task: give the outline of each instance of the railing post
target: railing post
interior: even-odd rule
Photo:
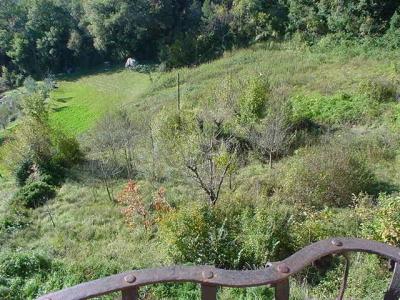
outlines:
[[[363,252],[380,255],[392,260],[396,264],[392,281],[387,292],[385,293],[384,300],[400,300],[400,248],[373,241],[351,238],[336,238],[321,241],[305,247],[283,261],[271,263],[265,268],[257,271],[248,271],[244,272],[238,271],[217,269],[212,267],[178,266],[155,269],[147,269],[114,275],[109,277],[81,284],[42,296],[37,300],[59,300],[88,299],[116,292],[122,293],[122,300],[137,300],[139,296],[138,290],[140,286],[168,282],[197,282],[201,284],[201,300],[216,300],[219,286],[240,287],[245,287],[257,285],[267,285],[275,289],[275,300],[288,300],[290,292],[289,281],[289,276],[297,273],[311,263],[325,256],[346,254],[346,252]],[[343,298],[349,272],[349,261],[346,255],[346,266],[340,292],[339,299]],[[140,275],[140,281],[135,277]]]
[[[385,294],[384,299],[385,300],[396,300],[400,299],[400,267],[399,263],[395,262],[392,279],[388,290]]]
[[[217,298],[217,286],[211,285],[202,284],[201,287],[201,300],[216,300]]]
[[[339,295],[336,299],[338,300],[342,300],[344,296],[345,291],[347,287],[348,279],[350,264],[350,260],[348,254],[346,254],[345,252],[344,257],[346,261],[344,274],[341,285]]]
[[[122,290],[122,300],[135,300],[139,299],[138,288],[136,287],[132,287],[134,288],[125,289],[127,290]]]
[[[289,293],[290,289],[289,284],[289,279],[285,279],[275,284],[275,300],[288,300],[289,298]]]

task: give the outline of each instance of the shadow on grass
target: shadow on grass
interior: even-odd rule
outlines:
[[[101,74],[110,74],[119,73],[125,70],[126,69],[122,66],[99,66],[95,67],[82,70],[80,70],[70,74],[64,74],[57,76],[57,79],[60,80],[68,82],[73,82],[77,81],[83,77],[89,76],[93,76]]]
[[[7,141],[11,140],[12,136],[12,128],[8,128],[5,130],[0,130],[0,147],[4,145]]]
[[[58,107],[52,108],[52,111],[55,112],[60,112],[68,108],[68,106],[62,106]]]
[[[73,97],[59,97],[61,98],[56,98],[55,101],[61,103],[65,103],[69,100],[73,99]]]
[[[369,192],[370,194],[375,196],[379,196],[379,194],[389,194],[397,192],[399,192],[400,190],[399,186],[393,184],[388,182],[382,181],[377,181],[376,183],[372,185],[370,190]]]
[[[1,134],[0,135],[0,147],[5,143],[6,139],[6,137]]]
[[[73,82],[87,76],[93,76],[101,74],[111,74],[120,73],[126,70],[123,63],[116,65],[100,65],[90,68],[80,70],[70,74],[62,74],[56,77],[57,79],[69,82]],[[147,70],[153,72],[157,70],[159,66],[155,62],[151,61],[142,61],[140,66],[143,66],[140,68],[135,69],[137,70],[132,70],[132,72],[143,73],[147,73],[146,69]]]

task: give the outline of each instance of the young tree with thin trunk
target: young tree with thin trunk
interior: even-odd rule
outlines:
[[[275,95],[272,100],[275,101],[270,108],[267,117],[262,120],[261,124],[253,128],[250,136],[253,144],[260,153],[267,158],[270,168],[272,168],[274,158],[285,153],[289,148],[294,136],[289,119],[290,107],[286,97],[279,93],[279,91]]]
[[[207,196],[209,204],[215,205],[219,198],[223,184],[235,166],[236,158],[236,145],[232,137],[223,137],[221,133],[221,127],[214,124],[204,124],[188,140],[186,145],[182,149],[181,153],[185,169],[187,174],[203,191]]]
[[[125,110],[121,109],[114,113],[106,115],[97,125],[91,134],[89,143],[92,150],[92,162],[90,168],[93,174],[99,178],[104,186],[111,201],[115,201],[113,193],[113,181],[119,177],[127,177],[131,179],[135,175],[134,156],[134,152],[137,134],[136,125]]]

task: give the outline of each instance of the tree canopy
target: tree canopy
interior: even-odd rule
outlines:
[[[317,0],[275,0],[271,1],[253,0],[116,0],[3,0],[0,4],[0,65],[7,67],[7,72],[1,71],[2,77],[9,76],[8,80],[10,84],[16,84],[17,74],[42,76],[49,72],[64,72],[79,67],[91,66],[105,60],[120,61],[129,56],[133,56],[141,60],[162,61],[169,67],[176,67],[204,62],[216,57],[232,47],[242,47],[260,40],[273,40],[287,38],[297,32],[310,43],[327,34],[337,34],[350,38],[356,38],[382,35],[389,30],[392,32],[398,29],[399,2],[392,0],[343,0],[339,1]]]

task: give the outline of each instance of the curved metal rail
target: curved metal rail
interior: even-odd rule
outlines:
[[[145,285],[170,282],[192,282],[201,284],[202,300],[215,300],[218,286],[233,287],[246,287],[268,285],[275,287],[275,299],[281,300],[289,299],[289,278],[322,257],[334,254],[345,254],[349,252],[364,252],[378,255],[391,260],[395,265],[393,278],[388,290],[385,295],[384,300],[399,300],[400,272],[400,249],[379,242],[354,238],[333,238],[314,243],[300,250],[284,260],[271,263],[264,269],[238,271],[218,269],[211,266],[196,266],[192,267],[182,266],[137,270],[127,272],[88,282],[40,297],[38,300],[76,300],[87,299],[115,292],[122,291],[122,300],[131,300],[138,299],[138,288]],[[343,283],[338,299],[342,299],[347,282],[348,266],[348,258],[346,257],[346,269]]]

